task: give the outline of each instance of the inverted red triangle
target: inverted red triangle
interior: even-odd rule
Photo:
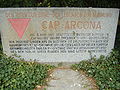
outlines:
[[[27,27],[30,20],[31,19],[8,19],[8,20],[11,24],[13,28],[17,33],[20,38],[22,38],[23,35],[26,29],[26,27]]]

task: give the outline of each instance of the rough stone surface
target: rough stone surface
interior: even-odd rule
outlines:
[[[48,82],[48,87],[47,85],[46,90],[97,90],[97,88],[96,88],[94,83],[83,74],[78,72],[79,71],[75,71],[70,69],[55,69],[50,76],[51,76],[52,79]]]
[[[114,46],[117,24],[119,13],[119,9],[111,8],[60,8],[54,7],[56,8],[0,8],[0,30],[3,48],[3,52],[9,56],[13,55],[15,54],[28,61],[32,61],[36,60],[36,62],[41,62],[45,63],[50,62],[79,62],[83,60],[87,60],[90,59],[90,52],[98,58],[102,55],[108,55],[114,47]]]

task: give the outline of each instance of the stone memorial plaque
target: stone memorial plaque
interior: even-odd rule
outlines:
[[[37,60],[40,62],[78,62],[81,60],[90,59],[90,53],[94,56],[98,57],[101,55],[108,55],[114,47],[115,38],[118,19],[119,11],[119,9],[107,8],[1,8],[0,11],[0,28],[2,41],[3,49],[4,53],[5,53],[9,56],[15,54],[19,55],[26,60]]]

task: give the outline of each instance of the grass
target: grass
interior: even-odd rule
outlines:
[[[46,85],[46,79],[49,75],[48,72],[53,68],[55,67],[53,66],[40,64],[35,62],[25,62],[24,60],[18,61],[12,57],[7,57],[5,54],[1,53],[0,54],[0,90],[33,90],[36,86],[37,85]]]
[[[97,59],[93,57],[91,60],[83,61],[82,61],[78,64],[76,64],[72,65],[72,69],[77,70],[81,70],[85,71],[88,75],[89,77],[93,77],[96,81],[96,83],[99,87],[99,90],[120,90],[120,53],[118,51],[114,51],[109,54],[111,55],[109,55],[105,57],[106,56],[101,56],[101,57]]]
[[[34,62],[25,62],[24,60],[18,61],[12,57],[9,57],[2,53],[2,46],[0,43],[0,90],[32,90],[38,85],[46,85],[46,78],[49,77],[49,73],[48,75],[49,70],[53,69],[55,67],[53,66],[48,65],[44,65]],[[86,61],[82,61],[78,64],[76,64],[72,65],[72,69],[77,70],[83,70],[88,76],[93,78],[96,80],[96,84],[98,85],[100,90],[120,90],[120,52],[118,51],[116,51],[112,50],[114,51],[109,54],[111,55],[105,56],[100,56],[100,58],[96,59],[95,57],[91,57],[91,59]],[[61,63],[57,66],[61,66],[62,65]],[[118,50],[119,48],[119,44],[117,48]]]

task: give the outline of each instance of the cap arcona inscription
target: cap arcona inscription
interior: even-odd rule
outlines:
[[[19,55],[27,60],[31,60],[29,59],[35,60],[35,59],[39,61],[40,62],[78,62],[81,60],[89,59],[90,57],[89,52],[97,57],[101,55],[106,55],[111,52],[111,49],[113,49],[114,45],[116,31],[119,12],[119,10],[118,9],[106,8],[35,8],[2,8],[4,9],[0,9],[0,28],[2,36],[2,40],[3,48],[4,52],[8,55],[16,54]]]

